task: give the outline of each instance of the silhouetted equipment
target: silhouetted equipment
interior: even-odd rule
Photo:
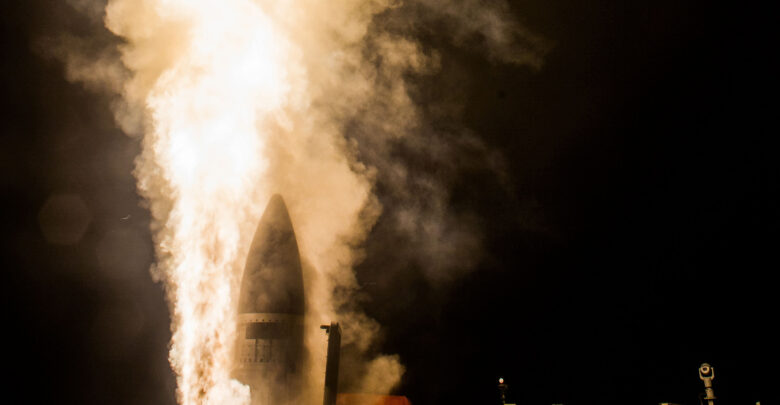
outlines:
[[[327,357],[326,364],[324,395],[323,405],[336,405],[338,384],[339,364],[340,351],[341,329],[338,323],[333,322],[329,325],[322,325],[321,328],[325,330],[328,335]]]
[[[501,402],[502,404],[506,404],[506,392],[508,389],[508,384],[506,384],[503,378],[499,378],[499,381],[498,388],[500,392]]]
[[[712,386],[712,381],[714,378],[714,368],[707,363],[703,363],[699,369],[699,375],[700,379],[704,382],[705,390],[705,395],[702,399],[707,401],[708,405],[714,405],[714,400],[716,399]]]
[[[248,255],[241,283],[238,307],[237,365],[234,372],[237,379],[251,388],[252,404],[285,405],[296,401],[302,387],[302,365],[304,357],[303,323],[304,311],[304,294],[302,268],[296,238],[286,206],[281,196],[275,194],[269,202],[257,228]]]

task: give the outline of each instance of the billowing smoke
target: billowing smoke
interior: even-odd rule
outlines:
[[[67,34],[45,45],[65,62],[67,78],[116,95],[114,110],[117,123],[127,134],[142,136],[142,151],[136,162],[135,177],[151,213],[157,259],[152,272],[166,287],[172,318],[171,365],[177,377],[179,403],[248,403],[247,388],[230,378],[238,284],[252,233],[271,194],[282,193],[288,205],[305,265],[312,399],[321,393],[326,339],[316,325],[338,319],[344,327],[344,341],[361,351],[364,381],[353,384],[368,392],[388,392],[399,382],[404,369],[396,355],[374,355],[369,349],[382,328],[353,303],[357,282],[352,268],[362,260],[361,246],[379,217],[386,214],[399,235],[407,235],[406,243],[420,248],[412,253],[427,263],[433,278],[469,268],[479,249],[479,232],[466,220],[451,217],[447,209],[449,178],[458,159],[489,160],[490,150],[462,129],[436,130],[425,121],[432,106],[419,106],[413,95],[414,82],[437,73],[441,62],[436,50],[417,39],[428,29],[448,29],[454,45],[479,47],[490,60],[540,66],[539,43],[511,18],[506,2],[423,0],[404,2],[388,0],[306,0],[290,2],[255,0],[70,0],[71,5],[95,21],[102,21],[110,34],[102,37]],[[422,175],[398,154],[441,168]],[[441,105],[440,115],[456,112]],[[384,199],[378,198],[377,187],[382,187]]]

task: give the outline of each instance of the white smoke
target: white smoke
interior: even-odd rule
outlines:
[[[477,37],[486,56],[495,61],[540,66],[540,43],[513,20],[506,2],[421,0],[404,3],[390,0],[297,1],[207,0],[70,0],[73,7],[93,18],[104,19],[108,40],[65,35],[42,44],[64,62],[67,79],[117,95],[114,107],[117,124],[128,134],[142,134],[142,152],[135,162],[138,185],[153,217],[152,229],[158,255],[152,274],[166,285],[172,316],[171,364],[177,375],[180,403],[237,403],[246,400],[246,389],[229,378],[237,286],[247,249],[262,209],[272,192],[282,193],[288,205],[307,270],[308,343],[310,354],[311,399],[321,392],[325,340],[316,325],[337,319],[344,328],[344,341],[364,353],[365,380],[355,385],[372,392],[389,392],[401,379],[403,369],[398,356],[371,354],[371,346],[382,329],[353,303],[357,282],[352,268],[362,259],[361,245],[381,214],[391,208],[397,229],[428,258],[436,275],[465,269],[479,247],[479,233],[462,218],[452,218],[447,209],[446,163],[464,149],[486,149],[472,138],[435,132],[426,125],[423,110],[414,100],[410,79],[436,74],[441,65],[439,54],[416,38],[421,23],[451,30],[454,44],[465,44]],[[433,164],[443,164],[444,177],[418,176],[393,154],[399,147],[434,154]],[[382,207],[374,189],[380,181],[398,207]]]

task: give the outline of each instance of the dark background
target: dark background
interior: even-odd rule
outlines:
[[[774,47],[768,46],[770,14],[750,9],[680,1],[629,2],[607,1],[572,2],[527,0],[513,2],[513,9],[529,29],[551,41],[541,70],[492,63],[472,49],[453,47],[434,33],[424,39],[442,51],[442,72],[428,84],[418,84],[418,102],[435,96],[437,87],[457,85],[466,99],[462,123],[505,156],[508,177],[499,179],[483,168],[465,169],[452,185],[451,210],[475,214],[484,237],[482,255],[474,269],[458,277],[432,284],[419,269],[394,278],[375,271],[389,255],[380,234],[387,225],[381,218],[367,245],[368,258],[357,270],[366,295],[365,310],[387,328],[378,351],[399,354],[407,372],[399,391],[417,404],[497,403],[497,378],[502,375],[510,385],[510,400],[526,404],[696,403],[703,386],[696,375],[699,364],[709,362],[716,368],[715,391],[721,404],[778,403],[776,372],[776,293],[778,204],[773,192],[778,180],[769,100],[775,96],[766,79]],[[5,323],[2,331],[7,353],[5,391],[25,403],[136,404],[174,403],[175,384],[167,363],[169,320],[163,292],[146,271],[153,257],[146,210],[140,207],[130,170],[139,145],[114,127],[107,100],[64,80],[61,65],[34,52],[38,38],[85,22],[56,19],[64,5],[44,1],[4,2],[2,17],[2,130],[0,144],[0,188],[2,192]],[[84,234],[51,236],[77,240],[72,244],[48,244],[43,228],[61,226],[57,218],[83,225]]]

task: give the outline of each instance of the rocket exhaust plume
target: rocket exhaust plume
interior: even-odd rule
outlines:
[[[403,369],[396,357],[367,354],[380,327],[348,301],[357,284],[352,268],[360,259],[359,247],[383,210],[394,216],[399,232],[415,233],[428,241],[418,255],[439,255],[431,260],[445,272],[475,245],[472,232],[454,228],[446,215],[447,179],[414,175],[393,157],[396,147],[435,150],[435,164],[454,161],[459,146],[449,146],[447,137],[425,125],[423,112],[411,98],[408,78],[433,74],[440,68],[439,56],[414,39],[414,24],[442,20],[456,42],[475,34],[483,40],[480,47],[492,60],[539,66],[538,43],[509,18],[508,7],[502,0],[487,4],[477,0],[416,0],[405,4],[390,0],[304,0],[300,1],[234,0],[68,0],[73,7],[102,20],[115,42],[66,36],[48,50],[64,60],[68,79],[117,94],[113,107],[118,125],[128,134],[141,136],[142,151],[136,160],[137,185],[153,217],[152,229],[158,258],[151,272],[165,287],[172,317],[169,361],[177,377],[177,393],[180,404],[249,404],[249,388],[234,378],[240,277],[260,215],[273,192],[283,194],[295,226],[306,290],[306,345],[304,402],[320,402],[326,348],[318,325],[338,319],[343,327],[343,342],[365,353],[363,380],[352,385],[373,392],[386,392],[399,382]],[[401,207],[381,207],[372,189],[378,181]],[[472,139],[458,144],[485,149]],[[409,193],[410,183],[424,192]]]

